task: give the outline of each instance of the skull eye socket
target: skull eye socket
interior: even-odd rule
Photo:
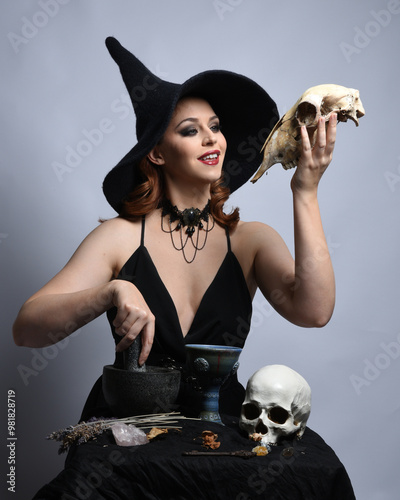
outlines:
[[[306,125],[306,126],[310,125],[315,122],[317,110],[315,105],[306,101],[302,101],[298,106],[296,114],[298,120],[301,125]]]
[[[273,422],[279,424],[284,424],[288,418],[290,416],[289,415],[288,411],[278,406],[277,406],[270,409],[268,414],[268,418]]]
[[[244,405],[243,406],[243,412],[244,416],[246,419],[251,420],[256,419],[261,413],[261,412],[258,406],[252,403],[248,403]]]

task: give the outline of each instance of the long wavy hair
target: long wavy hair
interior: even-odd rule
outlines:
[[[120,213],[120,217],[130,220],[136,220],[144,215],[148,214],[159,207],[162,200],[165,196],[165,184],[163,171],[146,157],[139,164],[139,169],[142,180],[123,203],[123,207]],[[210,211],[217,224],[228,229],[234,229],[239,221],[239,209],[235,207],[230,214],[225,214],[223,211],[224,204],[227,200],[230,193],[229,188],[223,185],[223,176],[218,180],[213,182],[211,186]]]

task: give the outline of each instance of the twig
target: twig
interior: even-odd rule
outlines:
[[[257,453],[255,452],[243,450],[228,452],[216,451],[212,452],[200,451],[193,450],[195,451],[183,452],[182,455],[185,456],[193,456],[191,457],[200,456],[228,456],[244,458],[251,458],[257,456]]]

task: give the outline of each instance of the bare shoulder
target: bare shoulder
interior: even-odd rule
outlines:
[[[136,237],[140,239],[141,222],[132,222],[116,216],[115,218],[107,220],[98,225],[88,236],[89,239],[98,239],[104,241],[104,243],[109,242],[114,247],[116,242],[126,241],[128,236],[128,239]]]
[[[283,257],[288,257],[288,249],[286,244],[278,232],[270,226],[261,222],[256,221],[252,222],[240,222],[231,237],[232,244],[232,248],[243,267],[251,268],[258,257],[262,256],[264,261],[275,262]]]
[[[103,222],[92,231],[81,244],[80,252],[86,250],[91,253],[95,253],[100,254],[106,258],[116,273],[133,252],[140,245],[141,221],[134,222],[118,217]]]
[[[232,235],[232,240],[236,242],[237,245],[241,247],[243,245],[256,251],[260,244],[265,245],[266,241],[272,244],[281,239],[281,238],[278,232],[270,226],[264,223],[256,221],[246,222],[240,221]]]
[[[93,286],[98,283],[90,281],[96,278],[102,282],[110,280],[117,275],[120,268],[130,256],[132,248],[136,248],[139,244],[140,240],[140,224],[135,223],[119,218],[114,218],[101,223],[86,236],[59,274],[63,279],[67,276],[74,276],[74,282],[76,281],[75,276],[81,276],[87,280]]]
[[[281,237],[272,227],[260,222],[246,222],[240,221],[235,229],[231,234],[231,239],[232,249],[240,264],[251,294],[254,295],[257,285],[255,263],[259,254],[263,254],[266,260],[272,264],[275,262],[277,254],[281,253],[285,246]]]

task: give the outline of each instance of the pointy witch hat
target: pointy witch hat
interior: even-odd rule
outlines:
[[[182,85],[163,80],[154,74],[140,61],[113,37],[108,37],[105,42],[111,56],[118,65],[124,82],[129,93],[136,116],[136,127],[137,143],[106,176],[103,185],[103,191],[110,204],[119,214],[122,208],[123,201],[142,179],[138,167],[139,162],[145,157],[161,139],[171,119],[178,100],[183,97],[190,95],[203,98],[208,101],[219,118],[228,145],[223,166],[225,181],[231,192],[235,191],[253,175],[262,161],[261,147],[279,117],[275,103],[259,85],[247,77],[224,70],[211,70],[200,73],[188,79]]]

